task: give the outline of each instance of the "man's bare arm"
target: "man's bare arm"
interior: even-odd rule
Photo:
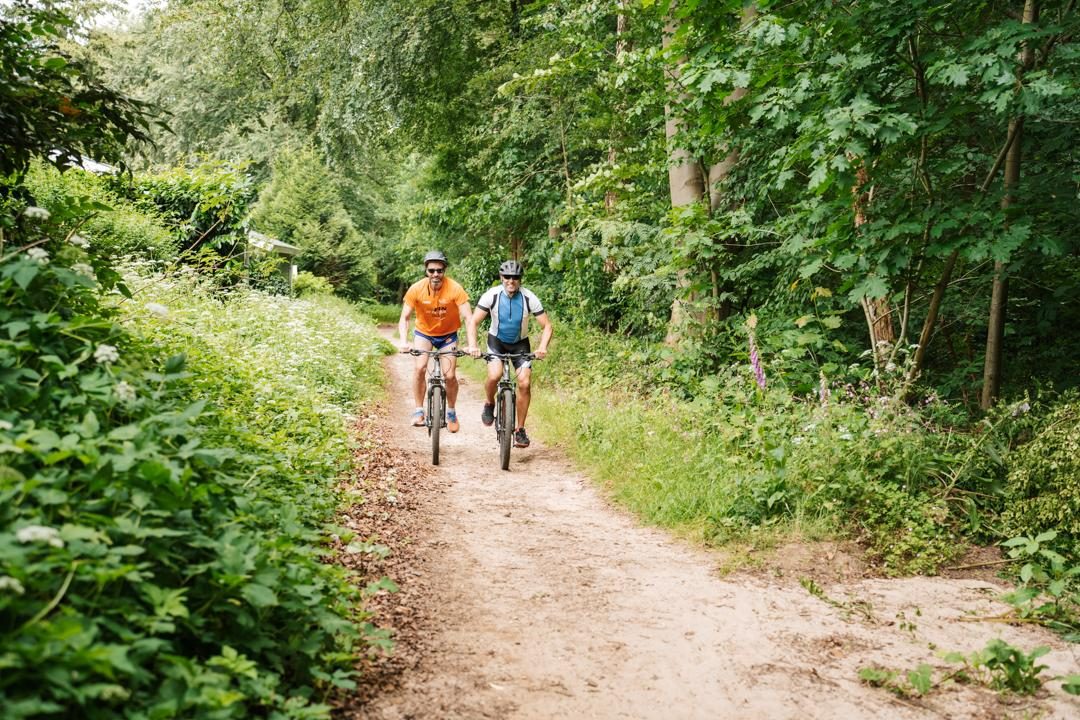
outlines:
[[[469,344],[468,352],[474,357],[479,357],[480,353],[477,343],[477,330],[480,323],[488,316],[488,312],[481,307],[477,307],[469,319],[467,327],[467,333]]]
[[[407,338],[409,319],[413,311],[412,307],[403,302],[402,311],[400,317],[398,326],[399,340],[399,349],[404,350],[412,347]]]
[[[547,312],[543,312],[535,317],[543,329],[539,345],[535,353],[537,357],[541,359],[545,357],[548,351],[548,346],[551,340],[553,333],[553,325]]]

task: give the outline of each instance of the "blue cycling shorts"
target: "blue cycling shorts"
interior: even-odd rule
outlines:
[[[444,336],[430,336],[414,330],[414,336],[423,338],[429,341],[434,349],[439,350],[457,343],[459,335],[455,332]]]

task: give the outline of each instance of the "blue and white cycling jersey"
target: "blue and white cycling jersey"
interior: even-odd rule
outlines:
[[[512,297],[508,296],[504,288],[499,285],[486,291],[477,302],[477,307],[489,313],[491,321],[489,333],[505,343],[515,343],[527,336],[529,315],[542,315],[545,311],[538,297],[531,291],[523,287]]]

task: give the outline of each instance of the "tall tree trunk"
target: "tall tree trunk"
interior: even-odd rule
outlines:
[[[674,101],[665,106],[665,134],[668,142],[669,188],[672,207],[676,208],[702,202],[706,191],[700,165],[687,149],[678,143],[677,138],[683,124],[676,105],[686,97],[680,86],[680,73],[686,59],[680,58],[669,68],[667,85],[668,95]],[[683,269],[678,272],[676,283],[676,296],[673,302],[665,343],[673,347],[680,343],[687,316],[686,300],[691,298],[691,280],[689,271]],[[672,37],[678,29],[677,21],[674,16],[675,4],[673,3],[663,37],[663,48],[669,49]]]
[[[936,323],[944,295],[949,283],[959,255],[959,251],[954,251],[947,259],[941,275],[932,295],[926,317],[922,327],[911,370],[911,380],[915,379],[921,371],[925,361],[925,354],[933,333],[933,329]]]
[[[862,298],[861,303],[867,323],[873,359],[877,368],[886,356],[886,350],[891,350],[896,341],[896,336],[892,320],[892,313],[887,296],[877,298]],[[854,227],[858,233],[859,228],[868,222],[866,211],[868,205],[872,202],[873,192],[865,162],[855,158],[849,158],[856,162],[860,162],[856,175],[856,181],[851,190],[853,197]]]
[[[616,40],[615,57],[617,65],[622,65],[629,47],[628,42],[625,38],[628,28],[628,19],[625,11],[629,0],[618,0],[619,11],[616,22]],[[604,206],[607,214],[613,214],[616,203],[616,192],[610,189],[605,192]],[[614,168],[617,158],[617,153],[613,141],[608,152],[608,164]],[[606,260],[604,269],[608,269]]]
[[[1006,264],[996,260],[989,313],[982,390],[979,406],[987,410],[996,403],[1000,393],[1001,371],[1008,292],[1008,278]],[[1014,201],[1014,192],[1019,184],[1022,158],[1023,116],[1019,115],[1010,121],[1008,150],[1005,158],[1004,189],[1001,206],[1005,213],[1005,222],[1009,223],[1008,212]],[[1034,49],[1031,44],[1025,42],[1021,49],[1017,74],[1017,85],[1021,82],[1025,73],[1033,66],[1035,59]],[[1037,23],[1039,10],[1038,0],[1025,0],[1022,23],[1027,24]]]

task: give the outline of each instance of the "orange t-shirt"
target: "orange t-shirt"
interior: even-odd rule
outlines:
[[[468,302],[469,298],[462,286],[451,278],[445,278],[439,291],[433,295],[428,279],[424,278],[412,285],[404,295],[404,302],[416,312],[416,329],[423,334],[435,337],[448,335],[459,330],[461,323],[459,306]]]

